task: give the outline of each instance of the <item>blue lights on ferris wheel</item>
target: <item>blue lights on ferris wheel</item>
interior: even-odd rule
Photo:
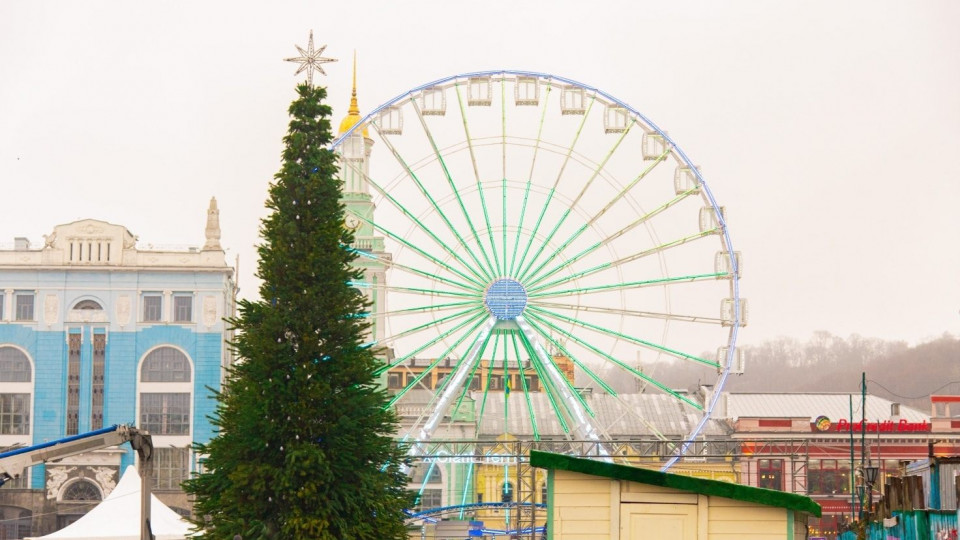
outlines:
[[[508,278],[502,278],[492,283],[485,293],[484,303],[491,314],[499,320],[512,320],[521,315],[527,304],[527,296],[525,288],[516,280]]]

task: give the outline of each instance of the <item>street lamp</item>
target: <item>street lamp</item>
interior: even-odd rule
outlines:
[[[879,470],[879,466],[875,466],[868,462],[868,465],[864,467],[865,477],[867,485],[871,488],[876,483],[878,476]]]
[[[877,481],[879,470],[879,466],[874,465],[868,461],[868,463],[864,468],[864,478],[867,489],[867,516],[869,520],[869,515],[872,508],[872,494],[873,488]]]
[[[858,495],[860,496],[862,513],[858,531],[858,538],[866,539],[869,525],[872,507],[872,491],[878,477],[879,467],[872,465],[872,461],[868,461],[867,464],[862,466],[861,473],[861,478],[863,483],[857,486]]]

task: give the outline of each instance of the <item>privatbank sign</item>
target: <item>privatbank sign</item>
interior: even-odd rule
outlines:
[[[841,419],[833,423],[826,416],[821,416],[816,418],[813,424],[813,429],[822,432],[831,431],[846,432],[896,433],[919,432],[927,432],[931,431],[931,425],[928,421],[913,422],[903,419],[897,421],[891,420],[873,422],[865,421],[857,421],[851,422],[846,419]]]

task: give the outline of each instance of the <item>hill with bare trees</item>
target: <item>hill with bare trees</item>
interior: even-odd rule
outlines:
[[[938,338],[913,346],[906,343],[852,335],[845,339],[820,330],[805,342],[790,338],[780,338],[745,347],[746,370],[743,375],[729,377],[724,390],[740,392],[843,392],[858,393],[862,372],[866,372],[868,392],[927,412],[930,394],[960,394],[960,338],[947,333]],[[689,388],[701,383],[712,383],[716,378],[716,372],[688,362],[675,362],[644,368],[658,379],[673,388]]]

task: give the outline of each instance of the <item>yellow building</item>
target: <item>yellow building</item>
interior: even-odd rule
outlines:
[[[547,540],[635,540],[650,538],[661,540],[799,540],[805,538],[808,516],[821,516],[821,509],[812,499],[800,495],[660,472],[610,463],[536,451],[531,451],[531,465],[547,472]]]

